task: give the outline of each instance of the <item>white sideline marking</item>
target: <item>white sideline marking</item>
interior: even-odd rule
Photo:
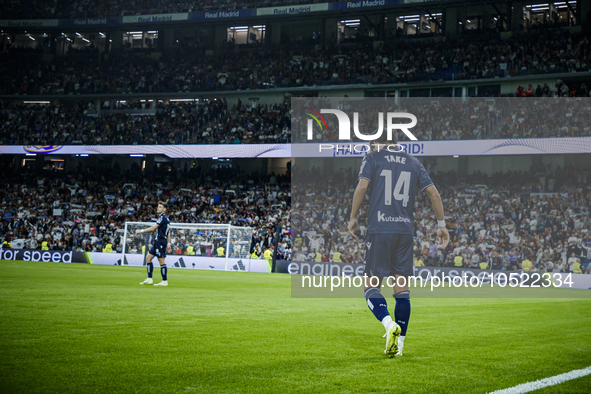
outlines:
[[[583,369],[575,370],[551,377],[538,380],[533,382],[529,382],[505,389],[494,391],[489,394],[519,394],[526,393],[546,387],[556,385],[571,380],[591,374],[591,366]]]

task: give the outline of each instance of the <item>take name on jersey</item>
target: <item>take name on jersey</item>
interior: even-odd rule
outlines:
[[[405,157],[390,155],[386,156],[385,157],[385,158],[388,162],[393,163],[399,163],[404,164],[406,163],[406,159]]]
[[[364,158],[360,168],[359,178],[367,179],[370,183],[368,188],[369,200],[367,234],[389,233],[396,234],[413,234],[414,214],[414,201],[419,192],[433,184],[425,168],[416,158],[402,151],[393,153],[386,150],[369,152]]]

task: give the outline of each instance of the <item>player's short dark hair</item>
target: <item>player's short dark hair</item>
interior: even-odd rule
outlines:
[[[162,205],[166,210],[167,206],[166,203],[163,201],[158,201],[158,205]]]
[[[379,150],[383,149],[385,145],[396,144],[398,143],[397,133],[394,129],[392,132],[392,138],[390,141],[387,137],[387,132],[384,130],[381,135],[370,143],[371,151],[380,149]],[[377,131],[377,129],[374,133],[374,135]]]
[[[383,143],[381,144],[390,143],[398,143],[398,135],[396,130],[392,130],[392,138],[390,141],[388,138],[388,134],[384,129],[382,133],[376,140],[373,141],[376,143]],[[376,131],[374,133],[378,131],[376,129]]]

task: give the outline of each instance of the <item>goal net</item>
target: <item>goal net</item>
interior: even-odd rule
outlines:
[[[213,269],[248,271],[248,262],[250,258],[250,248],[254,228],[248,227],[233,226],[228,224],[201,224],[169,223],[169,241],[166,253],[166,262],[169,267]],[[145,257],[149,252],[157,232],[135,234],[137,229],[142,230],[154,226],[154,222],[126,222],[124,231],[121,261],[123,265],[141,266],[146,264]]]

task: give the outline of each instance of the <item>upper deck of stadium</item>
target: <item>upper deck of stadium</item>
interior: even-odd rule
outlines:
[[[67,8],[63,2],[3,2],[5,19],[0,20],[0,70],[4,76],[0,82],[2,128],[0,144],[180,144],[304,142],[303,135],[291,135],[289,97],[308,96],[388,97],[397,99],[407,97],[454,98],[467,113],[481,105],[464,101],[471,97],[527,96],[536,97],[588,97],[591,84],[591,53],[587,17],[591,12],[591,3],[582,1],[540,3],[487,1],[467,2],[441,1],[415,3],[389,2],[340,7],[339,3],[319,3],[285,16],[279,3],[272,3],[268,13],[260,3],[168,3],[134,2],[133,15],[127,15],[127,3],[119,1],[117,7],[99,9],[82,1]],[[589,128],[574,117],[558,127],[541,126],[527,118],[517,129],[513,120],[521,118],[509,108],[498,105],[477,128],[445,122],[435,130],[421,130],[421,140],[589,136]],[[204,15],[199,6],[207,10],[238,7],[238,14]],[[51,19],[28,19],[47,15],[33,10],[45,9],[53,3]],[[215,100],[224,101],[223,112],[209,111]],[[141,15],[158,15],[144,20]],[[34,11],[19,14],[26,7]]]
[[[354,6],[348,3],[315,3],[301,9],[283,12],[280,3],[272,3],[274,7],[250,9],[267,3],[191,3],[117,2],[117,6],[102,7],[82,1],[65,7],[65,2],[5,2],[0,35],[0,68],[4,76],[0,88],[0,95],[54,96],[83,95],[110,97],[126,95],[140,99],[176,98],[185,93],[213,97],[238,91],[275,91],[298,95],[325,95],[423,97],[493,96],[513,94],[517,88],[548,84],[552,90],[557,79],[578,87],[589,79],[589,44],[586,20],[591,11],[591,3],[578,0],[537,4],[530,2],[504,2],[491,0],[468,2],[440,1],[418,3],[391,1],[361,3]],[[237,7],[238,13],[207,15],[199,9]],[[49,7],[52,18],[74,18],[28,20]],[[150,19],[141,15],[158,15]]]

